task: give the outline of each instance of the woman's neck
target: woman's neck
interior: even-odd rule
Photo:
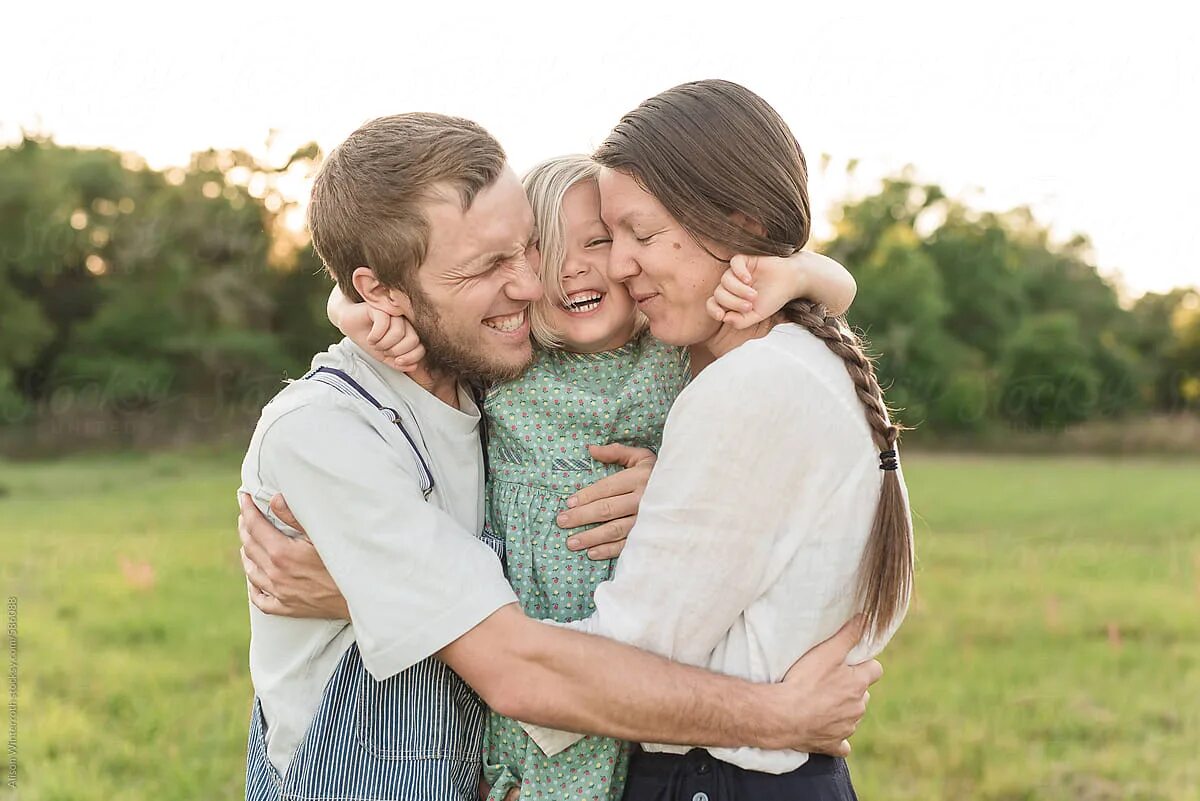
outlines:
[[[778,314],[744,330],[738,330],[727,324],[722,324],[713,336],[702,342],[689,346],[691,370],[694,377],[712,362],[748,341],[762,337],[771,331],[774,326],[784,321]]]

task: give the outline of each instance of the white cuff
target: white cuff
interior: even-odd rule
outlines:
[[[547,756],[553,756],[565,750],[584,738],[586,735],[562,731],[519,721],[518,722],[530,737]]]

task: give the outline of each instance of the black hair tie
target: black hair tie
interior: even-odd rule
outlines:
[[[892,449],[881,451],[879,455],[880,461],[880,469],[887,471],[894,471],[898,469],[898,460],[896,450]]]

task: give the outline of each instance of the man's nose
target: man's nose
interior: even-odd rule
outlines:
[[[510,299],[522,301],[537,301],[543,296],[543,290],[538,272],[534,264],[528,259],[522,258],[513,277],[506,285],[506,294]]]

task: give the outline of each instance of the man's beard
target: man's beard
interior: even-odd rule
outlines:
[[[529,360],[516,364],[493,363],[487,360],[483,355],[457,341],[442,328],[440,315],[427,298],[410,293],[413,310],[413,324],[425,349],[425,364],[431,372],[453,377],[466,382],[481,386],[513,380],[523,374],[529,364]]]

